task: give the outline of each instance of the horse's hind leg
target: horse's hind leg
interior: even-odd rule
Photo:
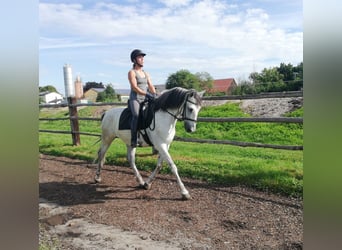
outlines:
[[[98,162],[98,166],[96,172],[95,178],[94,178],[97,183],[101,182],[101,178],[100,176],[101,170],[103,167],[105,160],[105,155],[109,147],[114,139],[115,138],[111,138],[107,139],[102,139],[100,148],[98,151],[98,156],[97,160]]]
[[[159,154],[157,164],[155,169],[154,170],[145,182],[144,184],[144,188],[148,190],[149,189],[151,188],[152,183],[156,176],[160,171],[162,167],[163,160],[161,156]]]

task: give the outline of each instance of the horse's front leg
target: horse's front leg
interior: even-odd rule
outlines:
[[[156,167],[147,180],[145,181],[144,188],[147,189],[147,190],[151,188],[151,185],[156,176],[160,171],[162,167],[163,158],[162,158],[159,154],[157,163]]]
[[[129,145],[127,145],[127,156],[130,166],[133,170],[137,181],[141,187],[144,187],[144,182],[141,175],[140,174],[135,164],[135,160],[136,148],[133,148]]]
[[[168,151],[168,147],[166,145],[162,145],[159,150],[159,148],[158,147],[159,154],[163,160],[165,160],[168,164],[171,170],[171,171],[176,177],[177,182],[181,190],[182,198],[186,200],[191,199],[191,197],[188,191],[185,187],[179,176],[177,167],[173,161]]]

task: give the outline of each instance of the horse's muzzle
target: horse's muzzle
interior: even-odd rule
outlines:
[[[188,124],[190,123],[186,123],[184,124],[186,132],[191,133],[196,131],[196,123]]]

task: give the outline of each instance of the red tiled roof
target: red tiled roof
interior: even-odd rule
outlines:
[[[234,78],[229,78],[225,79],[221,79],[215,80],[213,82],[213,86],[211,90],[211,92],[227,92],[233,83],[235,83],[235,82]]]

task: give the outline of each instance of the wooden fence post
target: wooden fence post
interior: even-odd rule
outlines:
[[[73,145],[76,146],[80,145],[80,138],[79,129],[78,116],[77,107],[72,105],[75,104],[76,104],[77,100],[75,97],[68,97],[68,103],[70,120],[71,130]],[[77,119],[72,119],[75,118]]]

